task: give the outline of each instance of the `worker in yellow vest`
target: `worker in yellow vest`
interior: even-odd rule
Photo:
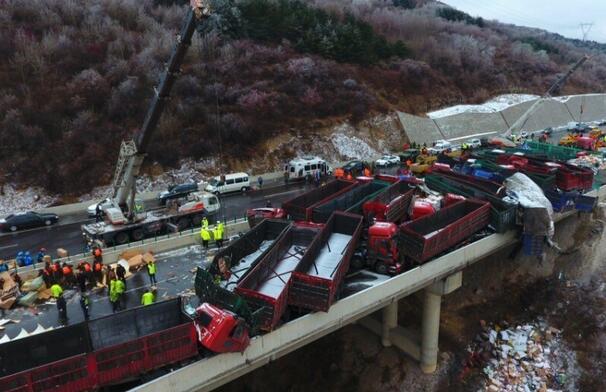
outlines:
[[[224,224],[223,222],[219,222],[217,226],[218,230],[219,229],[221,233],[221,240],[222,238],[223,240],[225,231]]]
[[[211,238],[210,230],[207,228],[202,227],[200,233],[200,237],[201,235],[203,245],[205,249],[208,249],[209,243],[209,242]]]
[[[216,226],[213,231],[213,236],[218,248],[221,248],[223,243],[223,233],[221,229],[220,230],[218,226]]]
[[[154,260],[152,258],[147,264],[148,273],[150,280],[151,285],[154,286],[156,285],[156,265]]]
[[[142,296],[141,303],[143,306],[147,306],[153,304],[155,300],[155,296],[152,288],[149,288]]]
[[[209,225],[208,219],[205,217],[203,217],[202,222],[202,228],[207,229],[208,229]]]
[[[60,296],[62,295],[63,291],[62,287],[57,283],[55,283],[50,287],[52,297],[56,299]]]

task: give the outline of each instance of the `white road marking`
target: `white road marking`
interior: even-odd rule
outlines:
[[[12,245],[2,246],[1,245],[0,250],[4,249],[13,248],[18,246],[18,244],[10,244]]]
[[[267,195],[264,196],[264,198],[268,198],[278,196],[284,195],[300,191],[299,189],[295,189],[290,191],[279,193]]]

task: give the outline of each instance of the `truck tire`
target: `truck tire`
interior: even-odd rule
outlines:
[[[14,225],[10,227],[10,231],[13,232],[17,231],[18,229],[19,228],[15,225]]]
[[[44,222],[46,226],[50,226],[52,223],[52,221],[48,219]]]
[[[185,217],[181,217],[177,222],[177,226],[179,231],[182,231],[190,227],[191,223],[189,219]]]
[[[386,264],[382,262],[377,262],[374,267],[376,272],[383,275],[387,275],[388,271],[388,268]]]
[[[354,255],[351,260],[350,268],[353,270],[358,270],[362,269],[365,265],[365,262],[362,256],[360,255]]]
[[[131,237],[133,241],[139,241],[143,239],[144,239],[144,231],[141,229],[136,229],[131,233]]]
[[[128,233],[123,231],[124,232],[120,232],[115,235],[113,241],[115,244],[120,245],[127,243],[129,241],[129,237]]]

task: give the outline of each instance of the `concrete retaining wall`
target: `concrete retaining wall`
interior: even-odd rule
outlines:
[[[397,112],[405,134],[411,142],[432,144],[437,139],[456,140],[475,137],[489,137],[505,131],[521,117],[536,100],[532,100],[509,107],[500,112],[484,113],[464,113],[433,119],[411,115],[403,112]],[[545,101],[527,121],[523,128],[524,130],[533,131],[565,125],[569,122],[576,121],[600,121],[606,119],[606,94],[586,94]]]

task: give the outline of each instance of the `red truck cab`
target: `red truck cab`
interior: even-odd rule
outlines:
[[[250,338],[248,328],[244,320],[233,313],[229,311],[221,309],[207,303],[205,303],[196,309],[196,316],[194,323],[198,336],[200,344],[215,353],[236,352],[243,352],[249,344]]]
[[[366,264],[374,268],[376,272],[383,274],[391,273],[396,274],[400,272],[402,267],[400,260],[399,250],[397,238],[398,227],[395,223],[387,222],[377,222],[368,229],[367,257]]]

